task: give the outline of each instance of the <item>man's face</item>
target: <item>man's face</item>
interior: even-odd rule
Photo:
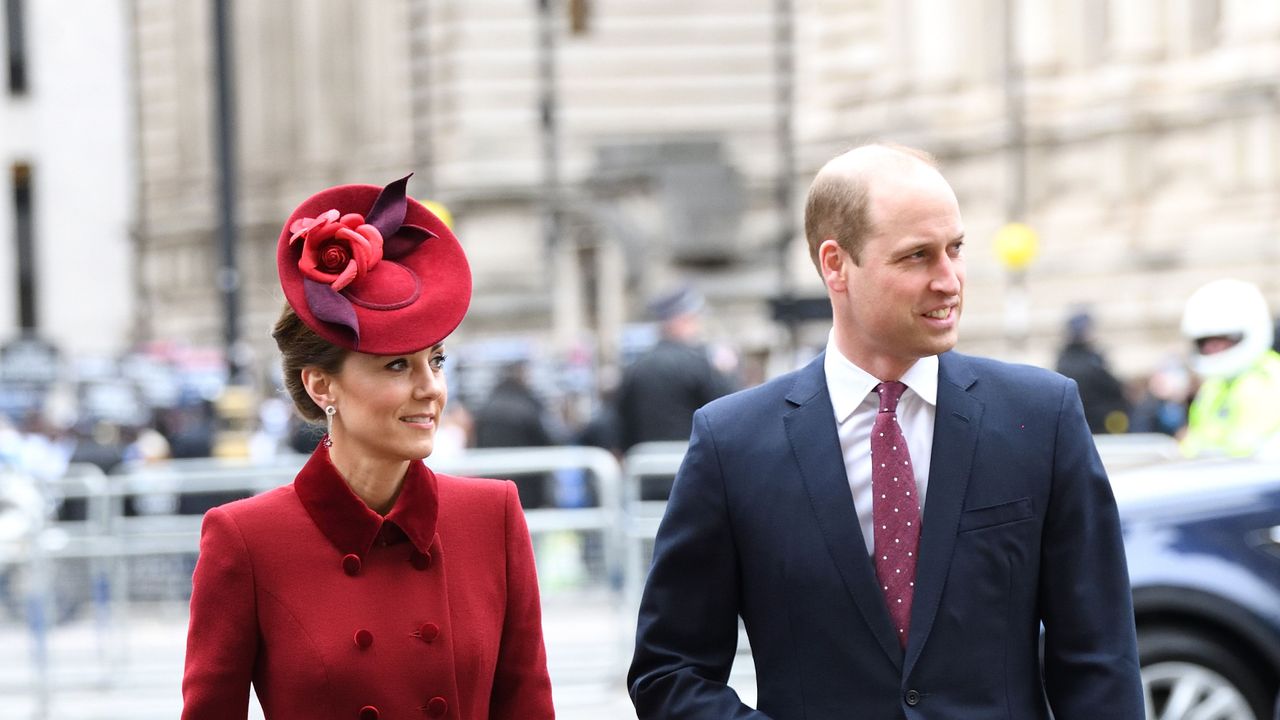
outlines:
[[[833,292],[837,345],[851,361],[882,380],[896,379],[918,359],[950,350],[957,343],[964,277],[962,250],[964,230],[955,195],[942,177],[931,168],[921,167],[873,182],[870,210],[873,228],[855,264],[842,250],[844,292]]]

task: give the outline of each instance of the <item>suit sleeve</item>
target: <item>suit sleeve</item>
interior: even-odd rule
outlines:
[[[726,683],[737,649],[740,584],[737,551],[732,535],[724,484],[712,434],[704,410],[695,414],[691,443],[677,476],[655,542],[653,562],[644,590],[639,613],[635,652],[628,676],[628,686],[639,720],[768,720],[767,716],[744,705]]]
[[[505,515],[507,604],[491,699],[490,720],[550,720],[555,718],[543,636],[538,582],[530,537],[515,485],[508,481],[505,485]]]
[[[1054,479],[1045,519],[1040,578],[1040,594],[1045,635],[1045,684],[1056,720],[1126,720],[1144,717],[1143,694],[1139,672],[1132,601],[1118,513],[1110,484],[1089,433],[1074,382],[1067,382],[1062,396],[1054,455]]]
[[[223,510],[215,508],[204,515],[199,554],[194,574],[185,666],[182,688],[184,702],[182,720],[222,720],[247,717],[250,686],[258,648],[258,631],[252,568],[247,547],[233,518]]]

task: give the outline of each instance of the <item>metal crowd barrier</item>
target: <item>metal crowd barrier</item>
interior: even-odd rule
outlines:
[[[185,460],[131,467],[108,476],[92,465],[72,465],[61,479],[41,485],[15,473],[0,474],[0,595],[13,602],[7,614],[24,617],[31,642],[31,676],[7,674],[0,682],[0,698],[9,693],[34,694],[37,709],[33,717],[47,719],[52,690],[111,685],[118,670],[127,664],[130,606],[139,602],[141,568],[156,565],[166,586],[146,599],[187,600],[204,509],[228,500],[250,496],[291,482],[306,457],[294,454],[266,464],[211,459]],[[525,511],[546,599],[563,595],[589,595],[620,611],[623,545],[621,467],[610,452],[588,446],[473,450],[428,464],[440,473],[499,478],[531,474],[544,474],[550,482],[572,482],[579,490],[573,507],[529,507]],[[91,661],[81,652],[74,675],[55,673],[49,650],[52,633],[71,614],[82,620],[86,604],[92,607],[94,644]],[[621,638],[603,638],[609,664],[587,653],[569,675],[617,674]]]

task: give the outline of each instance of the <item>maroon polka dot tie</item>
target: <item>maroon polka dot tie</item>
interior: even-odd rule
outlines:
[[[906,441],[897,420],[896,410],[898,402],[906,387],[902,382],[886,382],[876,386],[875,391],[880,395],[879,408],[871,434],[874,560],[876,573],[901,645],[906,648],[914,586],[920,524],[920,515],[916,484]]]

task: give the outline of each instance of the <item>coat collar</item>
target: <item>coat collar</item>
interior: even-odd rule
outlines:
[[[410,462],[399,497],[391,511],[384,517],[370,509],[352,490],[330,460],[327,448],[321,443],[295,478],[294,485],[298,497],[312,520],[333,545],[343,554],[354,554],[364,558],[386,521],[400,528],[419,552],[428,553],[435,534],[439,507],[437,479],[432,471],[419,461]]]

